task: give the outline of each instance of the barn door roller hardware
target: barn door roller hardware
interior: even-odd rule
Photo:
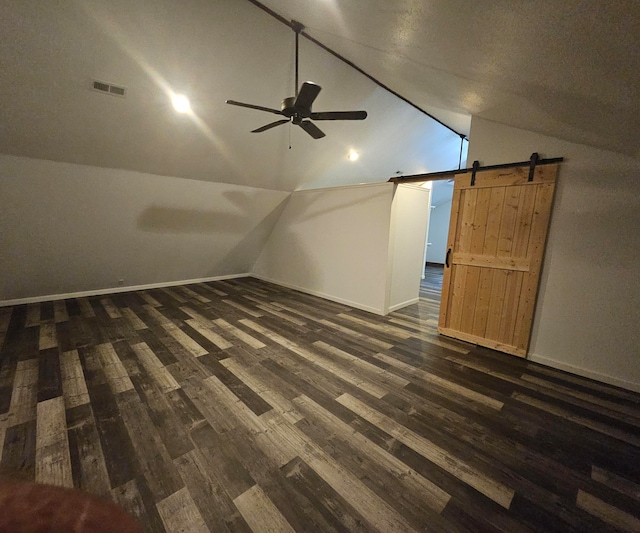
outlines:
[[[404,183],[419,182],[452,178],[459,174],[468,173],[472,173],[471,180],[471,185],[475,185],[475,178],[478,171],[508,169],[516,167],[529,167],[529,181],[533,181],[536,166],[559,163],[563,161],[563,157],[549,158],[540,158],[538,153],[534,152],[529,160],[517,162],[485,166],[481,166],[478,161],[475,160],[471,168],[450,170],[403,176],[396,176],[392,177],[387,181],[395,183]]]
[[[528,182],[532,182],[534,178],[535,169],[537,162],[538,164],[539,157],[538,153],[534,152],[531,156],[530,161],[529,174],[528,178]]]
[[[477,171],[479,168],[479,162],[480,161],[476,160],[473,163],[472,168],[472,172],[470,184],[471,186],[475,186],[476,176]]]
[[[538,152],[534,152],[531,156],[529,162],[529,169],[528,182],[532,182],[534,178],[535,170],[536,166],[540,160]],[[476,174],[479,168],[479,161],[473,161],[472,174],[470,184],[471,186],[475,186],[476,178]]]

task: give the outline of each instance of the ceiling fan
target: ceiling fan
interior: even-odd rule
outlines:
[[[311,121],[334,120],[364,120],[367,116],[367,111],[342,111],[312,112],[312,105],[321,90],[320,86],[312,82],[304,82],[298,91],[298,47],[299,34],[305,27],[297,21],[292,21],[291,26],[295,33],[295,90],[296,96],[283,99],[279,110],[232,100],[226,100],[227,104],[263,111],[286,117],[253,130],[252,133],[259,133],[289,122],[299,126],[315,139],[320,139],[326,135]]]

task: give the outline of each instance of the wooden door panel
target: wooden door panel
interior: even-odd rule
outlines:
[[[472,333],[474,336],[485,337],[487,324],[490,305],[490,300],[494,273],[493,269],[483,268],[480,271],[480,276],[476,301]]]
[[[493,280],[490,297],[489,310],[487,317],[485,332],[483,336],[485,338],[495,340],[499,338],[500,324],[502,316],[502,311],[506,290],[507,276],[508,272],[505,270],[493,270]]]
[[[473,234],[475,212],[477,197],[477,190],[466,190],[462,192],[463,196],[462,198],[463,206],[460,224],[458,228],[457,243],[458,241],[459,251],[470,251]]]
[[[521,190],[520,201],[516,218],[516,224],[510,256],[517,258],[527,257],[527,249],[535,201],[535,191],[527,190]]]
[[[461,201],[461,190],[454,189],[452,200],[452,207],[449,227],[448,242],[452,242],[456,239],[457,232],[459,213]],[[452,290],[443,290],[441,295],[440,316],[438,321],[448,323],[449,318],[448,316],[450,308],[449,301]],[[450,268],[451,252],[448,251],[445,258],[446,267],[444,272],[443,281],[443,287],[451,287],[453,278],[452,273],[453,267]]]
[[[520,167],[478,172],[473,186],[468,173],[456,175],[449,235],[449,248],[445,270],[439,327],[440,333],[525,357],[528,346],[553,195],[558,165],[542,165],[535,169],[533,181],[528,181],[529,169]]]
[[[537,191],[535,207],[532,219],[531,230],[528,245],[527,255],[532,258],[528,275],[522,290],[518,313],[518,319],[516,323],[516,331],[521,332],[515,343],[519,349],[527,350],[531,324],[525,323],[533,316],[539,283],[544,248],[551,211],[554,188],[553,183],[539,186]]]
[[[460,329],[463,309],[465,286],[467,271],[468,267],[465,265],[453,265],[452,268],[453,273],[452,278],[454,279],[450,309],[451,307],[450,327],[456,329]]]
[[[523,279],[523,273],[516,271],[509,271],[508,273],[503,306],[501,313],[501,320],[499,334],[496,340],[505,345],[513,345],[514,330],[516,319],[514,310],[517,310],[519,295]]]
[[[490,198],[491,196],[491,189],[483,189],[476,191],[474,215],[471,232],[471,237],[469,247],[470,254],[482,254],[487,227]]]
[[[500,228],[505,199],[506,187],[497,187],[490,189],[491,195],[489,204],[486,230],[483,248],[483,254],[493,256],[497,255],[498,242],[500,233]]]
[[[453,263],[457,265],[461,265],[485,267],[510,270],[529,271],[530,267],[530,260],[527,258],[506,256],[502,257],[491,254],[477,254],[457,252],[452,255]]]
[[[473,328],[473,323],[479,282],[480,272],[480,267],[464,266],[467,270],[465,282],[465,289],[463,295],[462,312],[460,328],[463,331],[471,332]]]
[[[506,195],[501,222],[499,236],[497,257],[510,257],[511,251],[520,198],[520,187],[510,187],[506,189]]]

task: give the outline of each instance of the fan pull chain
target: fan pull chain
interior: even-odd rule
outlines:
[[[290,151],[292,147],[291,144],[291,124],[290,122],[289,133],[289,149]]]

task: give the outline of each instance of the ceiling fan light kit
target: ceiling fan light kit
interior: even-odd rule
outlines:
[[[298,91],[299,34],[305,27],[297,21],[292,21],[291,26],[295,33],[295,86],[296,96],[286,98],[282,100],[280,110],[226,99],[227,104],[254,109],[286,117],[253,130],[252,133],[260,133],[286,123],[290,123],[299,126],[316,140],[326,136],[312,121],[333,120],[364,120],[367,116],[366,111],[342,111],[312,112],[312,105],[321,90],[321,86],[309,81],[304,82]]]

